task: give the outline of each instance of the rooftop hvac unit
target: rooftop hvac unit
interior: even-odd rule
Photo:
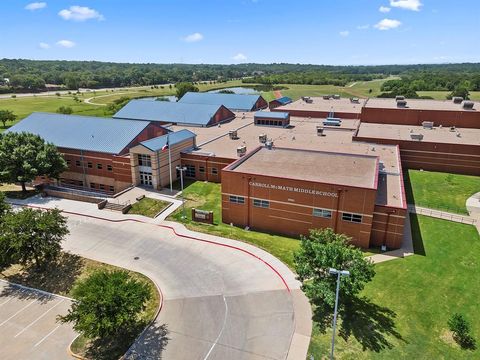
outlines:
[[[267,140],[267,135],[265,134],[260,134],[259,137],[259,142],[263,144],[265,144]]]
[[[360,102],[359,98],[355,97],[351,97],[353,98],[350,98],[350,101],[353,103],[358,103]]]
[[[307,102],[305,103],[313,103],[313,99],[309,98],[308,97],[305,101]]]
[[[324,95],[321,97],[325,100],[330,100],[331,96],[329,95]]]
[[[406,107],[407,103],[407,101],[405,100],[397,100],[397,107]]]
[[[452,99],[455,104],[459,104],[463,102],[464,98],[462,97],[460,97],[456,96],[458,97],[453,97]]]
[[[230,132],[229,130],[229,135],[230,139],[234,140],[238,139],[238,137],[237,130],[231,130]]]
[[[245,155],[247,151],[247,150],[246,146],[241,146],[237,147],[237,156],[241,157]]]
[[[316,127],[317,131],[317,136],[327,136],[324,133],[324,127],[322,126],[318,126]]]
[[[341,119],[339,118],[334,118],[328,117],[323,121],[323,125],[326,126],[341,126]]]
[[[265,147],[270,150],[272,149],[274,144],[272,139],[268,139],[265,144]]]
[[[434,125],[434,122],[428,121],[423,121],[422,124],[423,128],[428,129],[433,129]]]
[[[451,126],[450,129],[451,132],[455,132],[456,131],[456,127],[455,126]]]
[[[304,96],[302,96],[302,100],[306,102],[308,102],[309,99],[310,101],[310,97]]]
[[[412,132],[411,134],[410,132],[410,135],[413,140],[417,140],[421,141],[423,139],[424,135],[419,133]]]
[[[466,109],[470,110],[473,109],[474,105],[474,102],[470,101],[464,101],[463,104],[463,108]]]
[[[333,97],[333,99],[337,99],[336,100],[340,99],[340,95],[336,94],[334,94]]]
[[[405,97],[403,96],[396,96],[395,99],[397,101],[401,100],[405,100]]]

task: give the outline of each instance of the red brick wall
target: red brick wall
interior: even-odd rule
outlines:
[[[263,97],[260,97],[255,104],[253,109],[252,110],[254,111],[267,108],[268,107],[268,103],[266,101]]]
[[[406,209],[388,207],[376,205],[374,209],[373,218],[371,240],[371,244],[377,246],[386,245],[388,249],[396,249],[401,247],[403,239],[405,217],[409,215]]]
[[[181,162],[183,166],[188,165],[195,166],[196,180],[205,181],[209,181],[217,183],[220,183],[222,174],[221,171],[224,167],[230,164],[237,159],[220,158],[216,157],[190,154],[181,153]],[[204,172],[200,172],[201,166],[204,170]],[[216,175],[215,172],[215,168],[216,170]]]
[[[235,114],[227,108],[226,107],[222,105],[214,116],[213,120],[209,124],[210,126],[227,120],[235,118]]]

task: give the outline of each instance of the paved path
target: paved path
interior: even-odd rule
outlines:
[[[85,103],[92,105],[102,106],[106,106],[108,104],[102,103],[98,103],[92,102],[92,100],[104,97],[109,97],[113,95],[122,95],[127,94],[134,93],[136,92],[118,92],[114,93],[108,94],[103,95],[95,96],[85,99],[84,100]]]
[[[471,216],[467,215],[463,215],[452,213],[446,212],[439,210],[422,207],[411,204],[408,204],[408,210],[409,212],[441,219],[446,220],[467,224],[476,225],[477,219]]]
[[[270,254],[253,246],[237,241],[189,231],[180,224],[124,215],[111,212],[99,211],[94,204],[88,204],[62,199],[34,197],[22,203],[50,208],[55,206],[68,211],[68,222],[71,233],[65,243],[65,249],[79,255],[112,264],[143,273],[155,281],[163,293],[163,308],[154,324],[135,345],[128,357],[133,359],[138,354],[145,358],[186,359],[305,359],[310,339],[311,327],[311,309],[306,298],[300,290],[300,284],[288,267]],[[105,220],[91,217],[102,215]],[[73,212],[89,215],[74,215]]]

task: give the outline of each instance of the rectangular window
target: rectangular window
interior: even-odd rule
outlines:
[[[100,190],[104,190],[105,188],[106,187],[102,184],[99,185]]]
[[[218,174],[218,169],[216,168],[211,168],[211,174],[216,175]]]
[[[269,201],[265,200],[255,199],[253,201],[253,206],[258,207],[265,208],[269,208]]]
[[[87,165],[88,168],[93,168],[93,166],[92,162],[88,162]]]
[[[90,182],[90,187],[91,189],[95,189],[96,188],[96,184],[92,182],[91,184]]]
[[[199,173],[205,173],[205,167],[203,166],[199,166]]]
[[[107,169],[108,171],[112,171],[113,170],[112,165],[107,165]]]
[[[193,165],[186,165],[185,168],[186,166],[185,176],[191,178],[195,178],[196,176],[195,166]]]
[[[233,203],[240,204],[244,204],[245,202],[245,198],[240,196],[230,196],[229,199],[230,202]]]
[[[80,160],[76,160],[76,162],[75,162],[77,167],[80,167],[81,165],[81,164]]]
[[[71,163],[71,161],[72,160],[68,159],[67,158],[66,163],[69,167]]]
[[[150,155],[144,154],[138,154],[138,158],[139,166],[151,167],[151,159]]]
[[[103,169],[103,165],[99,163],[97,165],[97,169],[101,169],[99,170]]]
[[[114,186],[109,186],[109,191],[113,193],[114,191]]]
[[[363,222],[362,221],[362,215],[349,213],[342,213],[342,220],[345,221],[359,223]]]
[[[332,217],[332,213],[330,210],[314,208],[313,211],[313,216],[326,218],[330,218]]]

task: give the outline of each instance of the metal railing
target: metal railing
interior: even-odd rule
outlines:
[[[433,217],[441,219],[448,220],[465,224],[475,225],[477,222],[477,220],[473,218],[468,216],[464,216],[456,214],[452,214],[452,213],[434,209],[420,207],[413,205],[408,205],[409,212],[422,215]]]

